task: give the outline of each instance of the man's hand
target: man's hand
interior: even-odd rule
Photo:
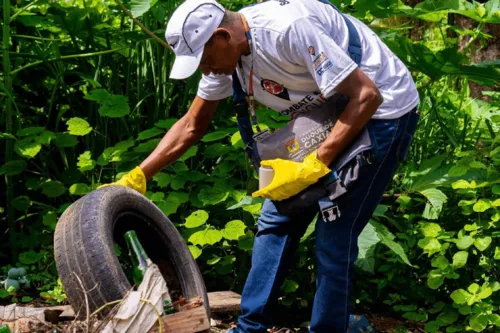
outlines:
[[[322,177],[332,171],[325,165],[317,159],[317,151],[315,151],[306,157],[303,162],[297,162],[281,159],[265,160],[261,162],[261,166],[273,168],[275,174],[271,183],[267,186],[252,194],[253,197],[261,196],[273,200],[283,200],[301,192],[309,186],[317,182]]]
[[[99,188],[106,186],[113,185],[120,185],[128,187],[133,189],[144,195],[145,195],[146,191],[146,177],[144,173],[140,167],[137,167],[122,177],[120,180],[110,184],[105,184],[98,187]]]

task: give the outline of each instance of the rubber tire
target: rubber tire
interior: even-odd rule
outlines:
[[[80,283],[74,274],[79,276],[87,293],[90,314],[110,301],[122,299],[132,287],[125,274],[115,253],[114,242],[121,242],[115,235],[116,230],[124,226],[123,233],[132,226],[143,232],[137,234],[146,251],[154,263],[158,263],[148,251],[149,241],[144,241],[146,236],[152,239],[161,239],[160,250],[153,251],[157,259],[167,260],[171,264],[169,277],[162,271],[168,283],[172,278],[171,274],[174,270],[182,294],[185,298],[201,296],[209,319],[210,309],[205,285],[199,269],[185,242],[173,224],[162,211],[147,198],[136,191],[123,186],[104,186],[84,196],[67,208],[58,221],[54,236],[54,246],[56,266],[65,292],[71,305],[80,318],[86,318],[86,300]],[[109,307],[99,314],[108,314]]]

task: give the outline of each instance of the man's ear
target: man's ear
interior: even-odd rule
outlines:
[[[221,38],[228,42],[229,42],[231,38],[231,34],[230,33],[227,29],[223,28],[218,28],[214,31],[213,35],[217,38]]]

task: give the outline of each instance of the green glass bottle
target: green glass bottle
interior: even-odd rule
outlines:
[[[148,267],[152,262],[147,255],[138,239],[136,234],[134,230],[130,230],[125,233],[125,239],[132,262],[133,268],[133,277],[134,281],[138,286],[142,281],[146,271]]]
[[[11,333],[11,331],[7,325],[5,324],[4,324],[0,326],[0,333]]]

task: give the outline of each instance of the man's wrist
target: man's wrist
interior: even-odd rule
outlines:
[[[331,149],[329,149],[323,145],[318,148],[317,153],[317,159],[325,165],[328,166],[334,161],[335,157],[334,151]]]

